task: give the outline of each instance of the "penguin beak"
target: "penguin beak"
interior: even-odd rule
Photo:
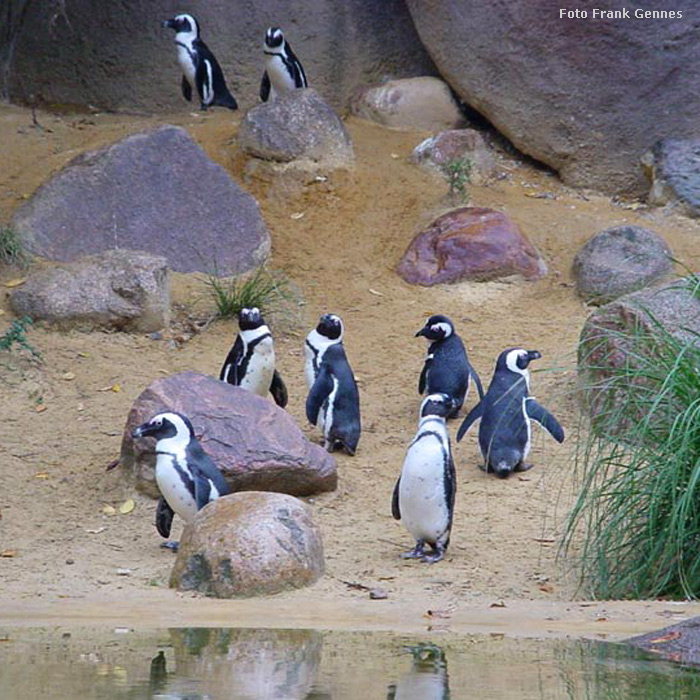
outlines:
[[[170,19],[168,20],[163,21],[161,27],[166,28],[174,29],[174,20]]]
[[[153,426],[151,427],[149,423],[145,423],[137,427],[132,430],[131,435],[132,439],[137,439],[151,434]]]
[[[423,328],[417,332],[416,332],[414,337],[425,336],[426,332],[426,328],[425,327]]]
[[[541,358],[541,354],[540,352],[535,350],[527,351],[528,361],[536,360]]]

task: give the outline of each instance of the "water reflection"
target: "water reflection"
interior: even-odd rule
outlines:
[[[406,648],[412,656],[411,669],[401,677],[395,685],[390,685],[386,700],[448,700],[450,696],[449,683],[445,654],[442,648],[433,644],[420,644]]]

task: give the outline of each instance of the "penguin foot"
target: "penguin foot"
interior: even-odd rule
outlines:
[[[522,472],[530,470],[534,465],[531,463],[526,463],[521,461],[514,467],[514,471],[517,472]]]
[[[168,541],[161,543],[160,547],[164,549],[170,549],[173,553],[177,553],[179,549],[179,541],[168,540]]]
[[[421,561],[429,564],[433,564],[443,559],[446,550],[445,546],[439,543],[430,545],[433,549],[433,553],[429,554],[425,554],[421,557]]]
[[[415,548],[401,554],[401,558],[406,559],[421,559],[423,560],[425,556],[424,551],[424,542],[420,539],[416,544]]]

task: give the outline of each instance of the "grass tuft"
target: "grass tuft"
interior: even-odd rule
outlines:
[[[0,226],[0,262],[9,265],[25,267],[29,264],[29,256],[16,232],[10,226]]]
[[[5,350],[11,350],[15,344],[29,351],[34,357],[39,358],[41,357],[40,353],[32,346],[26,336],[27,328],[33,323],[30,317],[24,317],[13,321],[3,335],[0,336],[0,351]]]
[[[676,337],[652,318],[651,328],[632,332],[606,330],[607,339],[592,340],[602,345],[612,334],[615,357],[604,358],[597,369],[604,378],[599,384],[583,387],[594,398],[595,417],[581,426],[574,462],[580,489],[566,526],[564,552],[576,552],[581,564],[582,584],[597,598],[700,598],[700,335],[684,328],[683,338]],[[619,363],[619,347],[626,347],[625,360]],[[589,359],[597,356],[587,347],[581,347]]]
[[[463,201],[468,201],[468,196],[467,186],[471,183],[471,178],[473,167],[473,162],[471,158],[467,156],[453,158],[442,166],[443,175],[449,186],[449,195],[454,198],[458,198]]]

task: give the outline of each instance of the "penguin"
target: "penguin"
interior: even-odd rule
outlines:
[[[423,328],[416,333],[416,337],[423,336],[430,343],[424,365],[420,375],[418,388],[419,394],[445,393],[451,398],[452,406],[448,418],[456,417],[464,402],[468,392],[471,376],[476,386],[481,401],[483,397],[483,387],[479,376],[470,363],[462,339],[455,333],[454,324],[449,318],[441,314],[430,316]]]
[[[306,415],[309,422],[320,428],[324,438],[324,446],[330,453],[340,446],[351,456],[355,454],[361,431],[359,394],[356,382],[342,343],[343,327],[341,319],[335,313],[322,316],[316,328],[307,335],[305,348],[307,355],[305,373],[310,389],[306,402]]]
[[[155,452],[156,456],[155,478],[161,494],[156,511],[156,527],[160,535],[167,539],[170,535],[172,521],[175,513],[187,522],[191,522],[198,510],[217,498],[229,494],[230,490],[224,477],[211,459],[204,451],[195,436],[192,424],[188,418],[181,414],[173,412],[164,412],[156,415],[132,431],[131,436],[135,439],[151,436],[156,438]],[[178,545],[174,542],[162,545],[176,551]]]
[[[288,400],[287,388],[275,367],[275,353],[272,335],[258,307],[242,309],[239,314],[239,331],[234,344],[227,356],[220,373],[220,380],[238,386],[261,396],[265,396],[270,393],[278,406],[282,408],[286,407]]]
[[[429,394],[421,404],[418,430],[406,453],[400,476],[395,485],[392,500],[392,515],[397,520],[401,520],[416,541],[415,548],[402,554],[402,558],[417,558],[424,562],[432,564],[442,560],[449,544],[453,518],[456,488],[456,478],[446,420],[452,409],[452,399],[446,393]],[[428,554],[423,551],[427,543],[434,551]]]
[[[213,105],[225,107],[236,111],[238,104],[228,89],[220,66],[214,55],[200,37],[200,29],[197,21],[191,14],[178,14],[173,18],[163,22],[162,26],[174,30],[179,63],[183,71],[181,88],[186,101],[192,101],[192,87],[196,88],[199,97],[201,110],[206,110]]]
[[[263,49],[265,56],[265,68],[260,87],[260,97],[263,102],[273,99],[277,96],[286,94],[295,89],[308,87],[308,82],[303,67],[285,38],[281,29],[277,27],[269,27],[266,33]]]
[[[412,663],[410,671],[402,675],[394,686],[390,684],[387,695],[387,700],[449,700],[450,696],[449,678],[444,650],[440,647],[431,643],[421,643],[406,649],[412,653]]]
[[[529,363],[542,357],[538,351],[519,348],[510,348],[503,351],[498,357],[492,380],[484,397],[467,415],[456,434],[459,442],[475,420],[481,419],[479,430],[479,444],[484,460],[483,469],[502,478],[509,476],[514,471],[525,471],[533,466],[524,462],[531,448],[531,420],[536,421],[549,432],[557,442],[562,443],[565,438],[564,430],[554,416],[529,395]]]

